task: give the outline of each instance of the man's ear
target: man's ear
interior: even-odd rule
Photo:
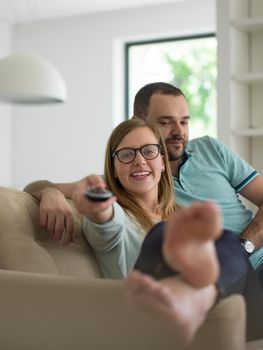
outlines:
[[[134,115],[130,118],[133,119],[139,119],[139,117],[135,115]]]

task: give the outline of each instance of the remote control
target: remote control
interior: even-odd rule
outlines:
[[[112,192],[111,192],[108,190],[100,188],[94,188],[87,190],[85,194],[86,198],[91,201],[104,201],[108,199],[113,196]]]

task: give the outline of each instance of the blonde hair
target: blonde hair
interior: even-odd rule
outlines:
[[[132,119],[123,122],[114,129],[108,141],[106,149],[104,172],[105,174],[105,179],[107,186],[114,194],[117,198],[118,202],[122,207],[126,213],[132,215],[144,229],[149,230],[154,224],[149,214],[144,211],[136,201],[133,195],[126,190],[115,176],[114,161],[112,155],[124,137],[133,130],[138,128],[145,127],[149,128],[152,131],[161,147],[165,168],[160,180],[158,187],[158,208],[161,213],[164,221],[170,214],[179,208],[175,200],[175,196],[172,181],[172,177],[169,164],[168,156],[164,140],[160,132],[156,126],[140,119]]]

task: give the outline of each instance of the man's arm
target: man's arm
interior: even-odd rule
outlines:
[[[44,180],[40,181],[38,181],[28,184],[24,189],[24,191],[30,194],[34,197],[40,201],[41,201],[42,197],[43,194],[49,192],[53,192],[52,191],[56,193],[56,190],[60,191],[65,197],[66,198],[71,199],[73,193],[77,186],[80,181],[78,181],[70,183],[54,183]]]
[[[263,246],[263,176],[257,176],[247,185],[239,192],[242,196],[258,206],[258,211],[253,219],[250,224],[242,234],[241,237],[249,239],[253,242],[257,250],[258,249]]]
[[[24,189],[24,191],[30,194],[40,202],[40,225],[48,230],[55,240],[62,240],[66,244],[73,240],[73,215],[72,210],[66,198],[71,198],[73,193],[79,182],[79,181],[71,183],[54,183],[47,181],[37,181],[27,185]]]

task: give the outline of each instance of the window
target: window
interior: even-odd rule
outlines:
[[[191,119],[190,122],[190,138],[200,137],[207,134],[216,138],[216,90],[217,68],[217,41],[214,34],[196,36],[164,39],[160,40],[127,43],[125,47],[126,69],[126,87],[125,108],[127,118],[132,115],[132,106],[134,97],[139,88],[148,83],[160,81],[171,83],[182,89],[188,101]]]

